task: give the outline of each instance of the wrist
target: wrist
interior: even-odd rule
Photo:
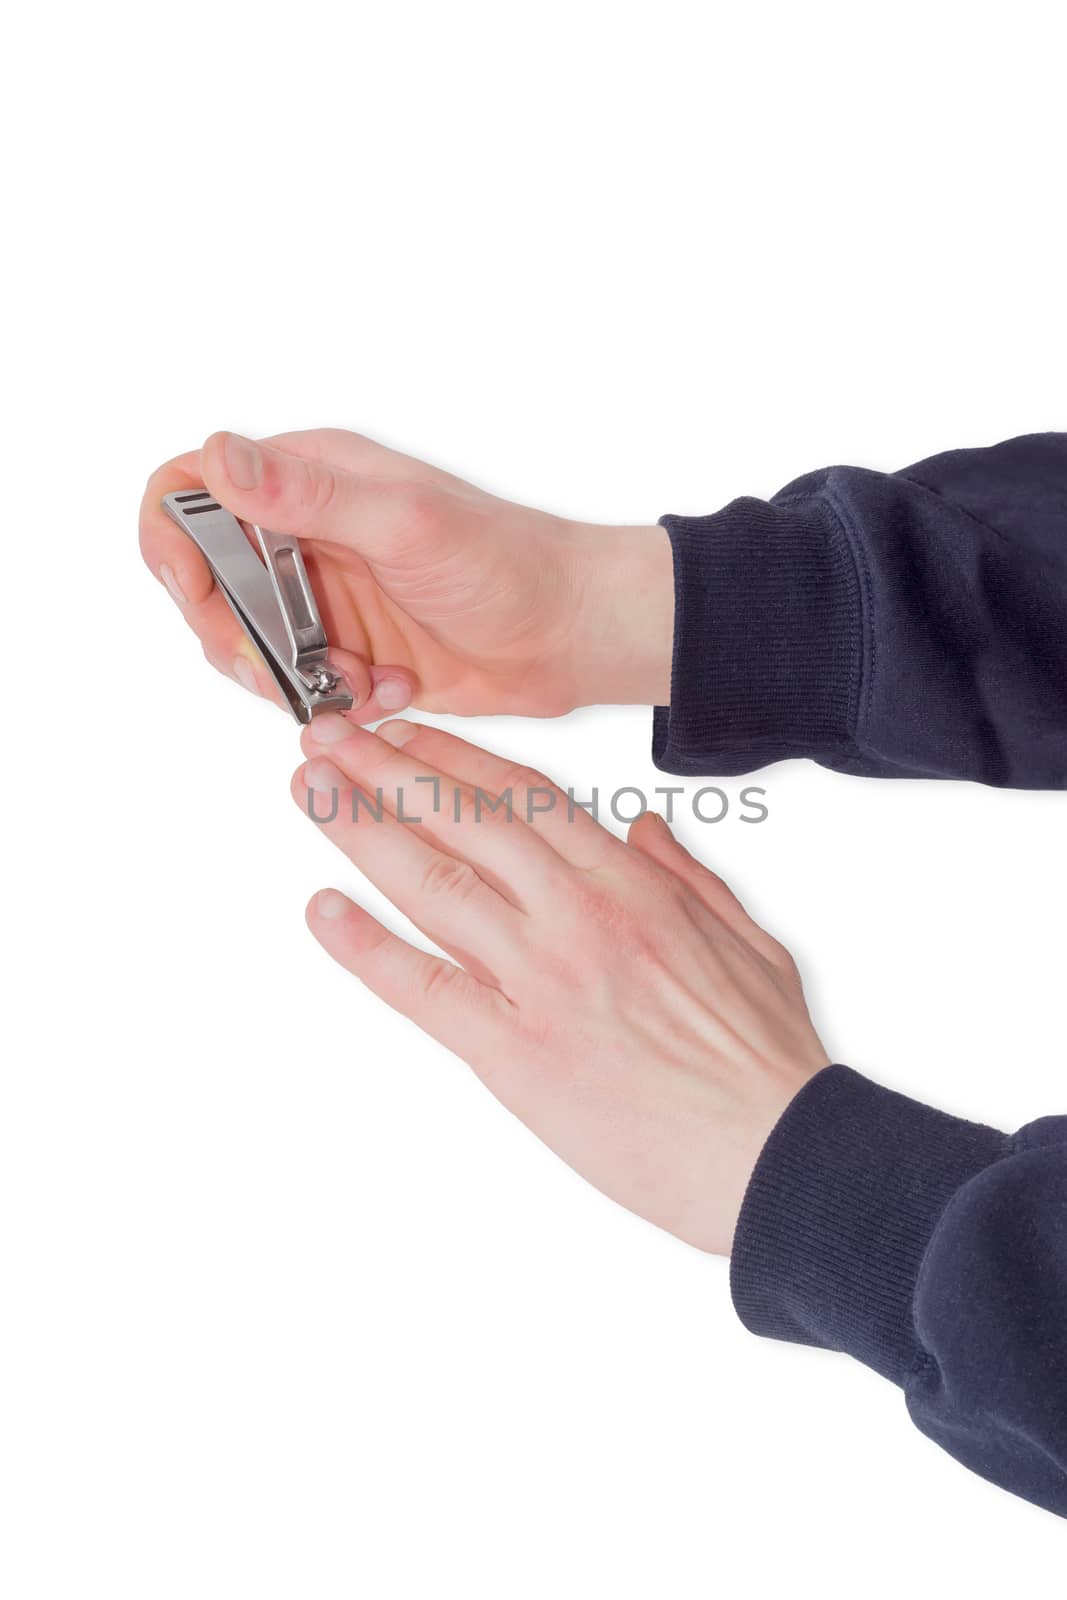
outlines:
[[[669,703],[674,626],[674,566],[670,538],[661,526],[611,526],[588,524],[576,526],[574,575],[580,622],[576,629],[573,667],[575,704],[636,704],[661,705]]]

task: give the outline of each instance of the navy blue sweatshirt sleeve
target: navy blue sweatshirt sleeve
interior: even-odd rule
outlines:
[[[736,775],[787,757],[808,757],[837,770],[866,775],[958,778],[1023,788],[1067,787],[1067,433],[1024,436],[989,448],[953,451],[891,475],[843,466],[815,472],[789,485],[769,502],[741,498],[711,516],[662,518],[674,551],[676,612],[671,704],[654,711],[653,754],[658,767],[684,775]]]
[[[748,1186],[734,1239],[730,1287],[744,1325],[761,1335],[848,1352],[902,1387],[910,1415],[921,1430],[974,1472],[1049,1510],[1067,1517],[1067,1116],[1036,1122],[1013,1137],[949,1116],[877,1085],[846,1067],[830,1066],[797,1094],[768,1139]]]

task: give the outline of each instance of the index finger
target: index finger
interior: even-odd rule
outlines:
[[[161,504],[164,494],[202,485],[199,451],[190,451],[162,465],[151,475],[146,486],[139,514],[139,544],[145,563],[181,609],[183,617],[200,642],[208,662],[224,675],[238,681],[246,688],[281,705],[283,700],[268,670],[216,584],[207,561],[198,548],[168,516]]]
[[[203,555],[166,514],[161,503],[164,495],[187,488],[201,487],[200,450],[192,450],[176,457],[156,469],[148,479],[140,507],[139,524],[139,543],[143,558],[150,569],[180,603],[201,605],[211,596],[214,585],[210,569]]]
[[[201,451],[189,451],[158,468],[148,480],[140,509],[139,540],[143,559],[180,607],[187,623],[199,639],[209,662],[225,675],[238,680],[246,688],[282,707],[285,703],[273,677],[219,589],[204,555],[162,508],[163,495],[183,489],[202,486]],[[360,656],[334,646],[330,652],[330,661],[341,670],[352,693],[355,708],[365,707],[372,688],[370,669]]]

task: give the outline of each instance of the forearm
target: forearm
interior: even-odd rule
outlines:
[[[1047,433],[982,450],[953,452],[894,475],[837,467],[797,480],[769,502],[739,499],[711,517],[665,517],[674,552],[676,596],[671,697],[656,713],[653,755],[664,769],[685,774],[735,774],[792,756],[806,756],[839,770],[867,775],[954,777],[1019,787],[1067,786],[1067,435]]]
[[[939,1113],[837,1066],[822,1072],[800,1091],[768,1139],[749,1184],[735,1235],[730,1274],[735,1304],[744,1324],[757,1334],[844,1351],[902,1386],[915,1424],[967,1466],[1011,1491],[1065,1516],[1067,1507],[1067,1117],[1036,1124],[1013,1137]]]

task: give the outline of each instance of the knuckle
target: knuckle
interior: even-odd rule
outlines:
[[[506,796],[484,788],[463,786],[456,789],[453,803],[455,819],[460,826],[475,825],[479,827],[498,826],[510,822],[514,814],[513,807],[508,805]]]
[[[613,942],[630,927],[631,917],[628,909],[608,885],[588,876],[576,886],[570,898],[569,913],[575,943],[587,952],[599,950],[604,941]]]
[[[363,934],[358,947],[353,953],[354,959],[369,970],[376,967],[380,970],[390,970],[397,966],[397,942],[387,929],[377,925],[366,930]],[[294,777],[294,790],[299,782],[299,772]]]
[[[476,800],[475,791],[465,786],[456,785],[450,798],[451,804],[449,808],[452,819],[459,827],[482,821],[483,808]]]
[[[716,895],[725,900],[734,901],[736,898],[724,880],[710,868],[693,858],[688,858],[692,863],[695,878],[700,882],[707,891]]]
[[[654,885],[651,893],[631,894],[613,883],[588,876],[572,897],[571,940],[580,962],[587,958],[598,964],[622,959],[630,966],[658,966],[664,959],[664,928],[671,926],[680,902],[670,892],[658,893]]]
[[[551,789],[555,787],[545,775],[528,765],[519,763],[509,767],[504,778],[504,786],[520,793],[533,789]]]
[[[477,890],[480,880],[472,867],[467,863],[446,855],[435,855],[425,869],[421,887],[424,894],[434,897],[443,896],[458,900],[464,900]]]
[[[338,476],[332,468],[315,462],[303,460],[300,467],[299,500],[301,513],[309,520],[320,518],[332,509],[338,497]]]
[[[790,952],[782,945],[776,941],[771,940],[771,959],[788,982],[795,986],[801,986],[801,976],[798,965]]]
[[[419,988],[423,999],[432,1001],[453,990],[459,974],[459,968],[444,960],[435,960],[420,973]]]
[[[659,968],[663,958],[661,942],[647,920],[628,911],[618,918],[612,929],[612,941],[623,954],[629,965],[644,968]]]
[[[538,817],[544,817],[556,810],[563,797],[551,779],[536,769],[524,764],[517,764],[508,768],[500,788],[500,793],[510,797],[515,815],[527,823],[534,824]]]

